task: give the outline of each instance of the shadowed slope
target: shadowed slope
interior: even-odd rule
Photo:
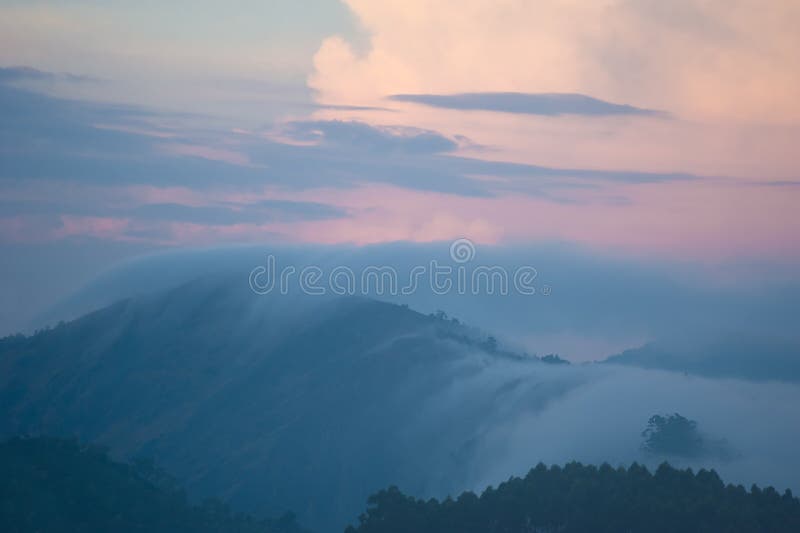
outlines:
[[[474,380],[498,361],[519,366],[519,372],[534,373],[545,364],[502,351],[475,331],[440,317],[427,316],[399,306],[357,298],[258,297],[230,280],[203,279],[157,295],[124,301],[70,323],[27,337],[10,337],[0,341],[0,431],[4,435],[23,433],[73,436],[107,445],[119,457],[150,455],[183,482],[192,494],[217,494],[241,508],[274,516],[288,510],[297,512],[301,522],[319,530],[337,529],[355,515],[367,494],[394,482],[421,493],[437,493],[462,487],[471,473],[467,467],[487,420],[502,422],[504,413],[534,411],[572,386],[556,380],[538,384],[498,379]],[[471,384],[474,392],[460,396],[455,406],[447,393],[456,384]]]

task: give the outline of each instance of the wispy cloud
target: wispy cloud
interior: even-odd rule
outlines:
[[[272,222],[293,222],[307,220],[322,220],[346,217],[348,213],[343,209],[320,203],[269,199],[247,204],[237,204],[194,206],[172,203],[157,203],[141,205],[131,210],[131,214],[146,220],[184,222],[216,226],[243,224],[262,224]]]
[[[3,163],[0,167],[0,222],[5,240],[22,241],[31,236],[44,241],[70,223],[70,235],[85,230],[98,238],[134,239],[162,244],[258,241],[266,235],[283,235],[298,241],[367,242],[444,239],[468,233],[491,243],[501,238],[553,238],[634,246],[704,250],[734,224],[743,229],[736,244],[723,240],[724,253],[746,241],[748,246],[780,249],[778,240],[765,241],[763,235],[792,232],[790,197],[773,187],[760,188],[761,198],[770,198],[769,217],[742,192],[734,191],[737,180],[718,180],[687,172],[624,170],[534,164],[536,152],[521,160],[479,159],[457,127],[438,129],[391,122],[399,113],[355,120],[294,120],[239,128],[199,117],[99,102],[67,100],[0,83],[0,147]],[[724,212],[716,218],[706,216],[708,204],[723,206]],[[137,197],[134,191],[143,187],[159,191],[150,198]],[[674,217],[676,200],[687,217]],[[20,184],[30,189],[25,197],[19,195]],[[126,221],[103,225],[98,219]],[[478,152],[477,156],[497,156],[497,152]],[[164,192],[179,189],[184,193],[176,196]]]
[[[152,124],[171,117],[135,107],[65,100],[16,88],[0,86],[0,107],[6,120],[0,127],[5,162],[0,172],[0,179],[42,179],[121,186],[136,184],[181,185],[193,188],[274,186],[295,190],[323,187],[351,187],[372,183],[384,183],[410,189],[468,196],[492,196],[505,191],[551,198],[554,190],[572,190],[605,183],[658,183],[697,179],[692,174],[564,168],[462,157],[453,153],[463,145],[465,139],[422,128],[339,120],[294,120],[279,126],[277,139],[257,134],[235,134],[227,130],[159,129]]]
[[[580,94],[558,93],[480,92],[473,93],[443,94],[399,94],[390,96],[389,100],[415,103],[433,107],[460,110],[475,110],[522,114],[553,116],[566,115],[599,116],[620,115],[667,116],[665,112],[640,108],[625,104],[617,104]]]
[[[316,142],[327,145],[360,149],[383,153],[387,152],[417,154],[428,154],[454,151],[458,146],[456,142],[435,131],[399,126],[374,126],[358,121],[349,121],[331,120],[329,121],[295,121],[287,123],[283,130],[284,135],[296,140]]]
[[[58,73],[45,71],[27,66],[12,66],[10,67],[0,67],[0,84],[10,84],[24,82],[70,82],[74,83],[95,82],[101,81],[99,79],[91,76],[68,73]]]

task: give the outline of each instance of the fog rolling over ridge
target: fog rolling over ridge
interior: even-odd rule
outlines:
[[[726,481],[797,489],[800,385],[759,375],[717,376],[609,364],[551,365],[534,358],[556,350],[536,350],[535,338],[563,332],[590,340],[605,329],[614,342],[625,345],[627,328],[648,340],[686,331],[685,345],[743,327],[749,317],[754,334],[778,330],[790,344],[794,331],[781,328],[798,317],[777,314],[796,303],[730,288],[708,289],[667,275],[657,269],[589,258],[571,251],[557,260],[530,261],[553,290],[549,296],[433,295],[424,291],[391,300],[409,303],[409,308],[365,297],[313,296],[299,292],[256,295],[247,284],[250,270],[264,261],[264,249],[234,249],[156,256],[109,274],[58,311],[118,302],[33,337],[9,337],[0,342],[2,434],[33,433],[74,436],[106,445],[119,457],[150,456],[178,477],[194,495],[216,495],[243,509],[275,515],[289,509],[316,532],[337,531],[357,518],[369,493],[393,484],[418,497],[453,495],[522,474],[539,462],[643,463],[717,468]],[[397,245],[365,250],[276,248],[277,261],[319,265],[412,264],[438,254],[446,261],[447,248]],[[651,415],[676,413],[692,419],[707,442],[724,442],[729,454],[689,457],[644,452],[642,434]],[[486,249],[486,260],[520,264],[527,259]],[[763,369],[771,365],[754,350],[748,352]],[[426,314],[439,308],[462,320]],[[618,295],[614,305],[603,303],[610,295]]]
[[[599,252],[569,244],[501,246],[476,245],[470,260],[460,265],[449,254],[450,241],[426,244],[396,243],[367,246],[275,245],[229,247],[159,253],[120,263],[52,307],[42,308],[30,325],[31,329],[73,318],[126,297],[164,289],[210,274],[227,274],[245,284],[252,269],[265,266],[268,256],[274,256],[277,274],[294,267],[294,276],[288,286],[290,294],[303,293],[296,278],[304,267],[318,267],[323,275],[318,282],[331,295],[330,275],[344,266],[355,274],[354,294],[408,305],[426,314],[440,310],[493,333],[522,351],[540,354],[557,353],[574,361],[598,360],[651,342],[668,343],[668,352],[696,352],[699,346],[724,344],[734,337],[754,345],[775,343],[783,353],[800,342],[800,285],[778,267],[740,263],[712,266],[689,262],[644,259]],[[468,281],[477,268],[501,268],[508,274],[508,294],[500,294],[498,284],[489,292],[486,283],[456,291],[457,267],[465,267]],[[374,277],[362,288],[363,273],[369,268],[388,268],[397,274],[395,292],[378,290]],[[449,277],[454,284],[449,291],[434,291],[430,285],[430,262],[453,269]],[[513,273],[522,266],[535,269],[534,294],[521,294],[513,287]],[[416,267],[427,268],[412,292],[402,293]]]

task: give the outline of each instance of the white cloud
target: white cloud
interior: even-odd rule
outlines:
[[[600,1],[548,0],[534,3],[524,0],[461,0],[457,2],[417,0],[379,2],[360,0],[346,2],[372,35],[372,49],[366,54],[356,54],[340,36],[326,39],[315,58],[316,71],[308,80],[324,102],[371,102],[393,93],[438,93],[476,91],[575,92],[643,107],[665,109],[688,116],[739,121],[792,122],[800,118],[800,104],[795,96],[800,90],[800,57],[795,52],[800,46],[800,4],[785,0],[771,2],[768,10],[757,0],[730,2],[726,0],[659,2],[648,0],[608,0]]]

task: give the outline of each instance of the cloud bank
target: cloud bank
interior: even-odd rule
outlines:
[[[800,70],[795,51],[800,44],[795,27],[800,17],[800,10],[792,0],[774,1],[768,14],[757,0],[738,1],[734,9],[724,0],[701,2],[682,0],[665,5],[654,0],[612,0],[596,3],[548,0],[534,4],[521,0],[498,3],[490,0],[466,0],[458,3],[415,0],[399,3],[347,0],[347,4],[370,34],[371,48],[365,53],[356,53],[344,38],[328,37],[315,56],[315,72],[309,82],[328,104],[355,97],[368,103],[392,94],[433,95],[494,92],[586,94],[603,100],[625,102],[637,107],[653,107],[696,119],[759,120],[793,124],[800,116],[800,106],[794,96],[800,88]]]

